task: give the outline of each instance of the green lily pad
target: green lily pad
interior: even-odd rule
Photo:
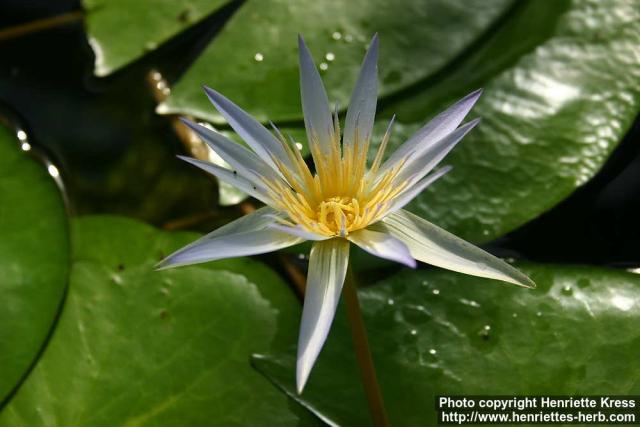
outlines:
[[[300,303],[277,275],[256,261],[242,259],[159,272],[152,269],[158,260],[194,238],[194,234],[162,232],[132,220],[109,217],[85,217],[74,222],[74,260],[67,299],[56,329],[46,350],[28,378],[0,415],[0,426],[61,425],[89,426],[192,425],[260,425],[265,419],[277,425],[313,425],[314,420],[308,412],[291,404],[288,399],[249,366],[251,352],[280,348],[295,341],[300,311]]]
[[[640,12],[635,1],[592,2],[578,0],[571,2],[523,2],[517,13],[476,52],[433,83],[386,107],[386,116],[395,111],[399,119],[393,146],[412,133],[426,118],[475,88],[484,87],[485,93],[472,112],[472,116],[480,116],[484,121],[442,162],[454,166],[454,170],[416,199],[410,210],[465,238],[478,242],[491,240],[527,222],[554,206],[591,178],[601,167],[610,153],[622,139],[640,110],[640,56],[638,50],[640,43]]]
[[[381,0],[328,1],[300,0],[249,0],[241,7],[174,88],[169,99],[158,107],[158,112],[187,114],[216,123],[223,121],[202,93],[201,86],[205,84],[221,92],[260,120],[285,121],[302,120],[298,87],[298,59],[296,37],[298,33],[303,35],[323,71],[327,89],[332,100],[346,107],[368,42],[376,31],[380,34],[382,60],[380,90],[383,96],[394,92],[433,74],[457,56],[473,42],[483,35],[492,24],[512,6],[513,0],[477,0],[458,2],[443,0],[403,0],[392,2]]]
[[[436,425],[435,396],[460,394],[509,395],[541,395],[640,394],[640,368],[637,363],[637,355],[640,350],[640,275],[610,269],[570,266],[525,265],[519,266],[539,284],[536,290],[524,290],[483,279],[442,271],[407,271],[359,292],[379,379],[392,426]],[[353,355],[349,331],[343,315],[336,319],[328,341],[302,395],[296,396],[294,377],[295,359],[291,350],[279,355],[258,357],[253,361],[264,374],[307,407],[337,425],[364,426],[370,423]]]
[[[43,164],[30,157],[21,147],[15,134],[0,124],[0,293],[2,297],[2,309],[0,315],[0,403],[13,390],[25,374],[44,345],[59,308],[68,279],[69,247],[65,206],[59,190]],[[22,147],[29,149],[28,142],[24,141]]]
[[[156,0],[146,1],[124,0],[83,0],[83,6],[86,11],[86,24],[89,42],[95,55],[94,73],[98,76],[106,76],[153,50],[175,35],[193,25],[228,2],[228,0]]]

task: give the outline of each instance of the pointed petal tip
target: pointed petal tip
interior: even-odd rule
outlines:
[[[484,90],[483,88],[479,88],[475,90],[468,94],[460,100],[457,104],[460,103],[468,105],[470,110],[472,107],[478,100],[482,95]]]
[[[156,264],[153,268],[154,271],[162,271],[172,269],[174,268],[187,266],[193,264],[193,262],[186,261],[182,260],[175,261],[175,256],[181,251],[177,251],[177,252],[168,256]]]
[[[305,365],[302,362],[300,358],[298,358],[296,373],[296,390],[298,395],[302,394],[308,378],[310,371],[309,369],[305,369]]]
[[[232,104],[232,102],[227,98],[219,92],[205,85],[203,87],[206,95],[210,101],[218,111],[226,117],[226,116],[222,110],[228,108],[228,104]]]
[[[379,39],[377,31],[373,36],[369,44],[369,49],[376,48],[374,49],[378,49],[379,43]]]
[[[179,120],[186,125],[193,123],[193,122],[186,117],[185,116],[181,116],[180,118],[179,116]]]
[[[471,120],[463,125],[464,126],[469,127],[467,128],[472,129],[475,127],[480,123],[482,118],[480,117],[478,117]]]
[[[515,285],[521,287],[529,289],[535,289],[537,286],[535,282],[529,277],[516,268],[515,272],[516,274],[511,276],[509,280],[506,280],[507,282]]]
[[[482,95],[484,91],[484,89],[482,88],[478,88],[467,95],[465,98],[469,99],[473,99],[474,104]]]
[[[203,90],[204,88],[205,93],[212,103],[217,107],[218,102],[225,99],[223,95],[217,91],[205,85],[203,85]]]
[[[298,37],[298,45],[300,53],[301,53],[304,51],[308,51],[308,47],[307,46],[303,36],[299,32]]]
[[[183,266],[188,265],[180,261],[176,261],[176,255],[178,255],[181,250],[179,250],[165,257],[153,266],[153,271],[161,271]]]
[[[211,99],[211,97],[216,97],[220,94],[219,93],[210,87],[206,85],[202,85],[202,88],[206,95]]]
[[[201,126],[186,117],[183,116],[178,119],[182,122],[182,124],[186,126],[193,131],[196,132],[198,131],[198,127],[200,127]]]
[[[405,264],[406,266],[412,268],[412,269],[416,269],[417,267],[417,262],[415,259],[411,258],[410,257],[410,261],[409,258]]]
[[[156,271],[160,271],[165,270],[170,268],[171,266],[168,262],[168,258],[166,258],[154,265],[153,270]]]
[[[524,283],[524,287],[531,289],[535,289],[537,288],[537,284],[530,278],[527,275],[527,282]]]

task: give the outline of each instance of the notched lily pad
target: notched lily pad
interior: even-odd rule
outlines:
[[[193,25],[228,2],[228,0],[148,0],[144,1],[128,0],[83,0],[83,6],[86,11],[86,23],[89,41],[95,56],[94,74],[101,77],[110,74],[151,51],[175,35]]]
[[[537,290],[525,290],[486,280],[443,271],[407,271],[359,292],[378,374],[392,425],[407,426],[436,424],[435,396],[443,394],[566,395],[610,394],[638,394],[640,390],[640,369],[636,361],[640,346],[640,330],[636,327],[640,317],[640,275],[600,268],[525,264],[519,266],[539,284]],[[370,425],[344,316],[336,320],[329,338],[302,396],[295,395],[295,359],[291,350],[285,353],[255,358],[254,363],[267,377],[316,413],[338,425],[361,426]]]

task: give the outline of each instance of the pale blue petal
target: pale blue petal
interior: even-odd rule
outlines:
[[[300,87],[302,104],[305,123],[309,143],[312,145],[317,137],[321,152],[326,153],[329,151],[334,137],[334,126],[328,99],[325,89],[320,76],[315,66],[310,53],[302,37],[299,36]]]
[[[397,178],[398,181],[404,181],[411,178],[420,179],[425,176],[434,169],[447,154],[480,122],[480,117],[461,126],[446,136],[435,143],[430,145],[420,153],[413,154],[407,160]]]
[[[475,276],[500,280],[525,287],[534,288],[535,284],[532,280],[511,265],[500,259],[421,218],[405,210],[401,210],[386,217],[376,225],[403,242],[408,248],[412,256],[417,260],[443,268]]]
[[[480,89],[473,92],[457,102],[446,110],[435,117],[397,149],[383,165],[380,171],[385,171],[392,167],[412,153],[418,155],[430,145],[435,143],[456,129],[482,94],[482,90]]]
[[[434,182],[452,169],[452,166],[446,166],[425,177],[411,186],[392,200],[391,205],[387,210],[387,214],[395,212],[401,209]]]
[[[197,134],[204,142],[235,170],[247,179],[254,183],[260,183],[264,179],[271,181],[282,181],[281,177],[270,166],[260,159],[257,155],[236,142],[230,140],[219,133],[204,126],[192,122],[182,117],[181,121]]]
[[[229,258],[261,254],[274,251],[301,243],[303,239],[270,229],[269,224],[273,223],[280,214],[272,208],[265,207],[242,217],[214,231],[172,254],[158,264],[157,268],[161,269]]]
[[[279,173],[279,171],[273,159],[278,159],[285,165],[291,167],[290,160],[281,142],[276,139],[266,128],[251,116],[235,104],[218,92],[205,86],[204,89],[209,99],[229,123],[236,132],[253,150],[261,159]]]
[[[411,255],[407,247],[404,243],[387,233],[366,229],[362,229],[351,233],[347,236],[349,240],[364,250],[375,256],[397,262],[408,266],[412,268],[416,268],[416,261]]]
[[[298,394],[302,392],[312,368],[326,339],[336,311],[347,270],[349,254],[349,241],[339,238],[314,243],[310,254],[309,267],[298,345],[296,380]]]
[[[252,182],[235,172],[208,162],[184,156],[177,155],[177,157],[209,173],[224,182],[233,186],[268,205],[273,205],[274,203],[268,195],[266,189],[261,185]]]
[[[316,241],[321,241],[329,239],[329,237],[321,234],[311,232],[299,226],[292,227],[278,223],[272,223],[269,227],[275,230],[305,239],[305,240]]]
[[[361,141],[366,140],[371,136],[375,116],[377,96],[377,68],[378,46],[378,38],[376,34],[371,41],[370,46],[363,61],[359,77],[351,97],[346,117],[344,135],[343,139],[345,148],[354,145],[356,131]]]

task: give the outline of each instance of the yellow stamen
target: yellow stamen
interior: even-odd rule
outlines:
[[[396,166],[387,170],[379,176],[377,175],[389,138],[391,125],[387,130],[370,170],[367,172],[367,153],[370,143],[369,135],[360,135],[357,126],[352,140],[345,146],[340,140],[340,126],[337,111],[333,114],[333,137],[328,147],[322,147],[317,135],[312,133],[309,145],[315,166],[315,173],[312,173],[299,152],[294,145],[288,143],[282,134],[276,130],[278,139],[283,146],[292,166],[287,167],[281,159],[272,159],[286,181],[272,182],[265,180],[264,185],[271,199],[275,201],[276,207],[288,215],[288,223],[302,227],[311,232],[331,237],[346,237],[349,233],[365,227],[381,219],[395,196],[405,189],[408,183],[399,180],[398,175],[405,161],[398,162]]]

